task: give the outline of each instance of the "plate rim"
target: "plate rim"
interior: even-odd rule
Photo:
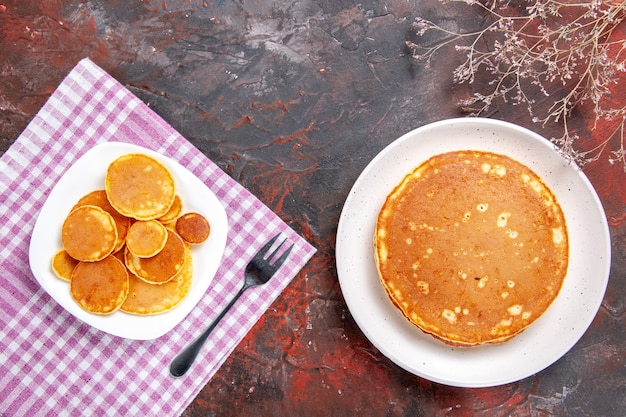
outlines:
[[[31,235],[28,253],[30,269],[37,282],[48,295],[67,312],[84,323],[108,334],[133,340],[152,340],[164,335],[185,319],[202,298],[210,286],[222,261],[225,249],[228,232],[228,218],[223,204],[209,187],[187,168],[174,159],[144,146],[123,142],[112,141],[96,144],[76,159],[54,184],[37,215]],[[203,199],[203,205],[211,209],[211,213],[204,213],[211,222],[211,234],[206,242],[196,248],[192,246],[192,252],[203,254],[210,250],[210,261],[197,261],[199,254],[194,255],[194,278],[202,273],[202,280],[195,286],[199,279],[193,280],[190,292],[180,304],[170,310],[155,315],[137,315],[117,311],[110,315],[91,314],[83,310],[66,294],[59,294],[60,284],[70,285],[56,277],[50,268],[50,260],[40,254],[60,249],[60,235],[48,237],[47,241],[57,241],[58,245],[54,250],[47,248],[39,237],[50,231],[59,231],[62,223],[62,215],[54,216],[59,218],[58,224],[44,225],[43,221],[52,215],[50,211],[64,208],[69,209],[85,190],[92,190],[85,185],[77,187],[71,196],[67,196],[66,201],[59,205],[59,193],[78,181],[72,177],[81,174],[80,166],[95,159],[98,166],[105,168],[115,157],[134,152],[146,154],[153,157],[165,165],[170,171],[176,182],[177,191],[190,189],[201,194]],[[110,326],[112,321],[116,322],[124,319],[135,326],[117,328]],[[104,177],[104,169],[102,173],[94,173],[94,178],[89,178],[88,183],[96,182],[98,177]],[[196,211],[207,211],[194,209],[198,206],[195,196],[189,205]]]
[[[603,299],[609,279],[611,258],[610,236],[606,215],[601,202],[593,186],[580,168],[567,162],[557,151],[553,144],[535,132],[515,124],[500,120],[476,117],[442,119],[409,131],[386,146],[370,161],[356,179],[345,201],[338,223],[336,242],[336,258],[338,279],[348,307],[357,324],[371,343],[375,345],[386,357],[407,371],[435,382],[458,387],[484,387],[495,386],[520,380],[546,368],[565,355],[584,334],[595,317]],[[398,357],[397,348],[380,340],[363,315],[354,294],[350,294],[351,288],[348,263],[346,253],[350,252],[349,247],[357,244],[364,245],[364,242],[350,242],[344,241],[349,235],[350,219],[352,206],[365,182],[378,174],[372,173],[378,165],[398,148],[413,140],[418,141],[425,136],[442,129],[455,128],[470,129],[484,129],[488,132],[499,129],[503,129],[533,140],[533,145],[542,148],[555,163],[563,165],[588,193],[591,202],[598,211],[598,219],[602,226],[603,249],[606,261],[602,263],[598,298],[585,318],[584,329],[570,341],[560,354],[537,364],[533,364],[524,371],[502,376],[495,376],[488,380],[476,381],[465,379],[450,379],[417,363],[409,363],[402,357]],[[468,348],[453,348],[436,341],[432,337],[421,334],[419,342],[436,344],[440,349],[453,353],[443,354],[444,359],[454,356],[454,361],[466,354]],[[497,353],[500,345],[494,345],[468,349],[475,352],[481,350],[489,350]],[[391,310],[396,317],[385,317],[385,322],[398,319],[401,315],[395,307]],[[436,153],[415,158],[414,167]],[[381,302],[369,297],[367,301],[387,303],[387,309],[391,303],[383,292],[384,298]],[[412,329],[407,331],[421,332],[402,316],[401,319]],[[513,345],[524,339],[521,335],[503,345]],[[371,247],[371,254],[373,257],[373,232],[367,244]],[[456,150],[468,150],[468,147],[458,146]],[[538,170],[532,163],[520,161]],[[383,291],[382,286],[377,282],[379,291]],[[360,201],[359,207],[363,207],[364,202]],[[562,293],[556,299],[565,297]],[[519,160],[515,154],[510,156]],[[376,211],[377,216],[380,207]]]

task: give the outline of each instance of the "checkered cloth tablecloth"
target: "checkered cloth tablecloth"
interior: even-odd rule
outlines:
[[[86,58],[73,69],[18,139],[0,159],[0,259],[2,274],[0,281],[0,416],[74,415],[125,416],[179,415],[214,374],[254,324],[314,253],[315,249],[291,229],[269,209],[215,165],[129,91]],[[223,260],[211,285],[201,301],[179,325],[156,340],[140,341],[123,339],[95,329],[70,315],[41,288],[30,271],[28,257],[30,236],[38,213],[51,189],[72,163],[94,145],[108,141],[130,142],[152,149],[177,161],[201,179],[218,197],[226,209],[229,222],[227,242]],[[236,293],[243,283],[243,269],[256,250],[279,231],[295,245],[286,264],[267,285],[246,292],[209,339],[197,362],[187,375],[177,379],[169,375],[169,365],[174,356],[198,335]]]

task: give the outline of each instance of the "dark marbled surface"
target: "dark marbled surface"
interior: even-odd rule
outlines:
[[[437,55],[429,67],[415,63],[405,45],[411,23],[418,14],[461,28],[480,25],[480,16],[460,6],[443,5],[433,0],[350,1],[304,0],[175,1],[13,0],[0,3],[0,153],[7,149],[78,60],[87,56],[123,83],[237,181],[242,183],[319,249],[316,254],[182,415],[187,416],[512,416],[622,416],[626,414],[626,289],[626,172],[602,159],[584,168],[604,204],[612,234],[613,256],[609,287],[599,313],[586,334],[563,359],[538,374],[513,384],[483,389],[454,388],[427,381],[402,370],[380,353],[364,336],[349,313],[338,282],[334,254],[337,224],[345,198],[360,172],[381,149],[406,132],[432,121],[463,115],[456,103],[480,85],[455,85],[450,72],[462,58],[452,50]],[[515,122],[550,138],[558,128],[533,124],[524,110],[500,102],[485,116]],[[593,148],[603,128],[590,131],[593,121],[582,111],[575,123],[582,147]]]

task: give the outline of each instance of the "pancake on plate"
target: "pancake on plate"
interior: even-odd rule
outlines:
[[[126,154],[113,161],[108,167],[105,178],[105,187],[107,196],[110,203],[117,211],[126,216],[141,220],[147,220],[156,219],[165,215],[169,210],[175,199],[175,185],[173,177],[167,168],[155,159],[145,154]]]
[[[129,282],[130,286],[128,296],[120,308],[120,310],[128,313],[140,315],[158,314],[170,310],[179,304],[187,295],[191,287],[193,272],[193,262],[189,245],[186,245],[186,251],[187,255],[182,268],[171,281],[161,284],[154,284],[148,283],[130,272],[129,277]]]
[[[174,199],[173,203],[167,213],[158,219],[161,223],[166,224],[176,220],[182,211],[182,201],[179,195],[177,194]]]
[[[148,258],[141,258],[134,255],[126,248],[125,255],[125,263],[129,270],[141,279],[149,283],[156,284],[162,284],[171,280],[182,268],[184,264],[186,256],[185,244],[180,236],[174,231],[167,229],[168,236],[165,246],[159,253],[152,257]]]
[[[126,239],[126,246],[130,253],[140,258],[148,258],[156,255],[164,248],[168,238],[167,230],[163,224],[156,220],[149,220],[145,221],[135,221],[129,229]]]
[[[69,255],[65,249],[61,249],[54,254],[52,261],[52,269],[56,276],[61,279],[69,282],[71,278],[71,274],[76,265],[80,262]]]
[[[74,269],[71,276],[70,285],[70,292],[73,299],[77,302],[80,307],[89,312],[97,314],[110,314],[119,309],[122,304],[127,297],[129,289],[129,284],[128,273],[126,268],[119,259],[114,256],[108,256],[102,260],[95,262],[80,262]]]
[[[375,258],[380,279],[390,299],[408,320],[422,330],[449,345],[464,347],[505,342],[521,332],[542,315],[558,295],[567,271],[568,259],[568,237],[564,215],[552,192],[530,168],[504,155],[477,151],[459,151],[434,156],[409,173],[389,194],[378,216],[374,238]]]
[[[210,226],[206,218],[197,212],[182,214],[182,199],[176,192],[173,177],[167,168],[149,155],[132,153],[120,156],[108,165],[103,184],[104,188],[88,192],[76,202],[64,220],[61,230],[61,247],[51,259],[51,269],[58,278],[69,282],[71,296],[82,309],[95,314],[109,314],[119,309],[128,313],[144,315],[168,311],[180,303],[189,292],[193,273],[192,246],[204,242],[209,236]]]
[[[123,215],[113,208],[109,202],[105,190],[101,189],[92,191],[80,198],[78,202],[74,205],[73,209],[86,205],[90,205],[99,207],[111,215],[115,222],[118,236],[114,252],[116,252],[120,250],[124,244],[127,232],[130,225],[130,218]]]
[[[210,236],[210,226],[206,218],[198,213],[190,212],[183,215],[177,219],[175,226],[177,232],[181,237],[182,239],[191,244],[199,244],[205,241]]]
[[[61,237],[63,246],[69,255],[77,260],[86,262],[102,260],[113,252],[116,246],[118,236],[115,222],[112,216],[102,209],[96,206],[87,205],[81,206],[71,211],[64,221],[61,232]]]

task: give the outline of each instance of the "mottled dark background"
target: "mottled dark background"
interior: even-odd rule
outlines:
[[[345,198],[362,169],[383,148],[404,133],[432,121],[463,115],[457,103],[489,80],[481,76],[473,86],[452,83],[452,69],[463,60],[451,47],[439,53],[428,66],[415,62],[405,44],[413,18],[422,15],[455,29],[480,27],[484,17],[477,10],[428,0],[352,1],[348,0],[126,1],[0,0],[0,153],[9,147],[71,68],[83,57],[88,57],[120,81],[229,174],[256,195],[319,249],[317,254],[289,286],[185,412],[183,416],[511,416],[626,416],[626,313],[626,172],[602,158],[584,168],[604,204],[612,233],[613,251],[611,281],[599,314],[581,341],[555,365],[523,381],[489,389],[459,389],[433,383],[405,372],[382,355],[362,334],[346,307],[337,278],[334,253],[337,224]],[[486,116],[518,123],[549,137],[559,134],[559,127],[534,125],[526,111],[507,103],[496,103]],[[598,145],[607,128],[601,125],[591,132],[593,118],[581,110],[573,121],[582,150]]]

